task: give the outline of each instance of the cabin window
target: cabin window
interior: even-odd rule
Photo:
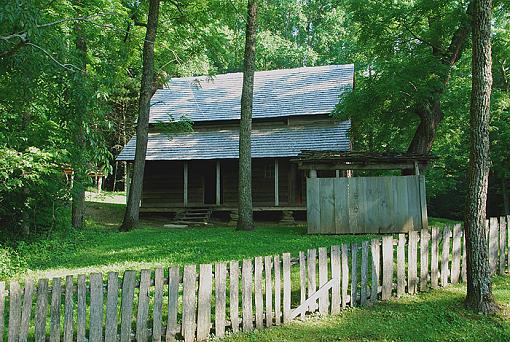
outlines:
[[[264,168],[264,178],[270,179],[274,178],[274,163],[267,163]]]

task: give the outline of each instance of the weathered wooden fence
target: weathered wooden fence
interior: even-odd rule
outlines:
[[[7,290],[4,283],[0,282],[0,337],[9,341],[86,341],[145,341],[204,340],[213,335],[220,337],[227,332],[249,331],[280,324],[317,312],[323,315],[334,314],[348,306],[363,306],[376,301],[457,283],[466,277],[465,241],[462,228],[458,225],[452,228],[424,230],[362,242],[309,250],[293,257],[289,254],[261,257],[212,265],[192,265],[162,269],[124,272],[121,280],[118,273],[83,275],[38,280],[37,286],[29,279],[21,286],[17,281],[11,281]],[[491,220],[487,231],[491,270],[495,273],[510,272],[510,216]]]
[[[428,223],[425,190],[425,179],[423,175],[413,176],[359,177],[325,178],[307,178],[307,211],[308,233],[317,234],[351,234],[406,233],[428,228]]]

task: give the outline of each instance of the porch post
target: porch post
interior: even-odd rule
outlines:
[[[218,159],[216,162],[216,205],[218,205],[218,207],[221,203],[221,181],[220,166],[220,162]]]
[[[274,190],[275,196],[275,206],[279,206],[279,173],[278,160],[279,159],[275,158],[274,171],[274,180],[275,192]]]
[[[184,161],[183,170],[183,184],[184,182],[183,191],[183,198],[184,206],[187,206],[188,204],[188,162],[186,161]]]
[[[313,170],[309,170],[309,178],[317,178],[317,170],[311,169]]]
[[[340,170],[335,170],[335,174],[336,178],[339,178],[340,176]]]

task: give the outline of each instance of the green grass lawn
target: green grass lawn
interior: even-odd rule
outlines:
[[[383,303],[379,303],[373,307],[348,309],[336,316],[314,317],[301,322],[297,321],[284,326],[254,332],[231,335],[226,341],[243,342],[248,341],[428,341],[510,341],[510,276],[494,278],[494,294],[502,309],[498,316],[481,316],[465,309],[462,305],[462,301],[465,295],[465,288],[463,284],[433,291],[415,296],[408,296]]]

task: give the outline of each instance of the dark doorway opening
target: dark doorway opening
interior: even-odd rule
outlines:
[[[204,166],[204,195],[204,204],[216,204],[216,161],[208,161]]]

